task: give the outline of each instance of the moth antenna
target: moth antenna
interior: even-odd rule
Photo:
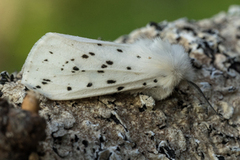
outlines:
[[[187,80],[188,83],[195,87],[204,98],[205,100],[213,110],[217,115],[221,117],[221,115],[217,113],[217,112],[210,103],[207,99],[203,92],[201,90],[196,84],[191,81],[189,81]]]

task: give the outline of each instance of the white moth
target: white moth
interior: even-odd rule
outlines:
[[[85,98],[125,91],[139,91],[152,96],[158,100],[165,98],[171,94],[175,86],[179,84],[181,80],[186,80],[191,81],[194,74],[188,55],[181,45],[171,44],[158,38],[152,40],[146,39],[139,40],[132,44],[121,44],[67,35],[55,33],[47,33],[32,48],[27,58],[23,67],[23,74],[22,83],[30,89],[34,90],[53,100],[65,100]]]

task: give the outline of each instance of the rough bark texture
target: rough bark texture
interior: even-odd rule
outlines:
[[[16,108],[11,105],[5,100],[0,98],[0,159],[7,159],[11,160],[20,159],[27,159],[32,152],[37,152],[38,142],[45,139],[46,135],[45,131],[46,125],[45,119],[36,114],[31,114],[30,112]]]
[[[38,147],[38,152],[34,155],[31,154],[30,159],[39,158],[43,160],[50,159],[109,159],[113,160],[118,159],[140,160],[149,159],[159,159],[163,160],[172,159],[184,160],[188,159],[195,160],[209,159],[230,160],[240,159],[240,142],[239,138],[240,124],[240,91],[239,93],[240,81],[240,6],[232,6],[227,13],[222,12],[211,18],[197,21],[189,20],[185,18],[170,22],[165,21],[158,23],[151,22],[145,27],[135,30],[128,35],[120,37],[116,42],[121,43],[131,43],[140,38],[149,38],[160,37],[167,40],[172,43],[178,43],[184,46],[192,59],[192,63],[196,73],[195,82],[209,99],[215,110],[223,116],[223,119],[216,115],[203,99],[196,89],[183,82],[176,89],[172,96],[164,100],[156,102],[150,97],[146,95],[140,95],[136,96],[127,94],[118,94],[79,100],[67,101],[52,101],[41,96],[40,110],[39,114],[47,121],[46,133],[47,137]],[[23,99],[26,94],[25,87],[20,83],[21,75],[6,78],[3,74],[1,81],[0,88],[0,95],[8,99],[16,107],[22,103]]]

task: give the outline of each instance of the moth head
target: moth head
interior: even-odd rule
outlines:
[[[161,64],[165,66],[165,71],[164,75],[166,75],[166,77],[164,81],[162,82],[164,83],[163,86],[174,88],[176,86],[183,80],[185,80],[192,81],[194,78],[194,72],[191,63],[190,59],[184,49],[183,46],[174,44],[175,45],[170,45],[168,49],[168,52],[165,57],[166,62],[161,62]]]
[[[190,85],[194,87],[198,90],[199,94],[201,94],[205,100],[213,110],[215,113],[221,117],[213,107],[207,99],[201,90],[196,84],[192,82],[194,78],[194,74],[195,75],[192,67],[190,59],[182,46],[178,45],[172,45],[172,52],[173,60],[172,62],[174,67],[172,70],[173,74],[172,74],[175,78],[175,86],[179,84],[181,80],[186,80]]]
[[[171,51],[172,57],[172,62],[174,67],[172,71],[175,76],[179,79],[184,80],[182,79],[192,81],[194,77],[194,73],[190,59],[185,51],[184,47],[183,46],[174,44],[174,45],[171,46],[172,53]]]

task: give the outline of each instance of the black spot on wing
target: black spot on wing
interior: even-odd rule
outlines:
[[[91,87],[92,85],[91,81],[90,83],[87,84],[87,87]]]
[[[90,52],[88,53],[92,56],[96,55],[94,54],[96,53]]]
[[[148,83],[144,82],[143,85],[146,86],[147,84]]]
[[[159,81],[156,79],[154,79],[154,83],[157,83]]]
[[[120,49],[117,49],[118,52],[124,52]]]
[[[104,71],[103,70],[99,70],[96,72],[100,73],[104,73]]]
[[[85,72],[85,70],[81,70],[81,72]]]
[[[127,67],[127,70],[131,70],[131,67]]]
[[[49,59],[45,59],[43,60],[47,62],[48,60]]]
[[[43,81],[51,82],[51,80],[49,79],[43,79]]]
[[[104,64],[100,67],[103,68],[107,68],[107,65]]]
[[[76,59],[72,58],[71,61],[74,61]]]
[[[49,83],[46,82],[44,81],[41,83],[44,84],[44,85]]]
[[[137,58],[141,59],[140,58],[142,57],[138,55],[137,54]]]
[[[107,80],[107,83],[110,84],[116,83],[116,81],[114,80]]]
[[[35,87],[39,89],[42,87],[38,85]]]
[[[53,54],[53,52],[51,51],[48,52],[51,54]]]
[[[78,71],[79,69],[76,65],[75,67],[74,65],[73,70]]]
[[[69,91],[73,89],[71,87],[67,87],[68,92]]]
[[[96,45],[101,46],[103,45],[99,43]]]
[[[66,61],[65,64],[68,64],[69,61]]]
[[[109,60],[105,62],[109,65],[112,65],[113,63],[113,62]]]
[[[119,91],[120,91],[124,89],[124,88],[125,87],[121,86],[116,89]]]
[[[82,58],[87,59],[89,56],[85,54],[84,55],[83,53]]]

